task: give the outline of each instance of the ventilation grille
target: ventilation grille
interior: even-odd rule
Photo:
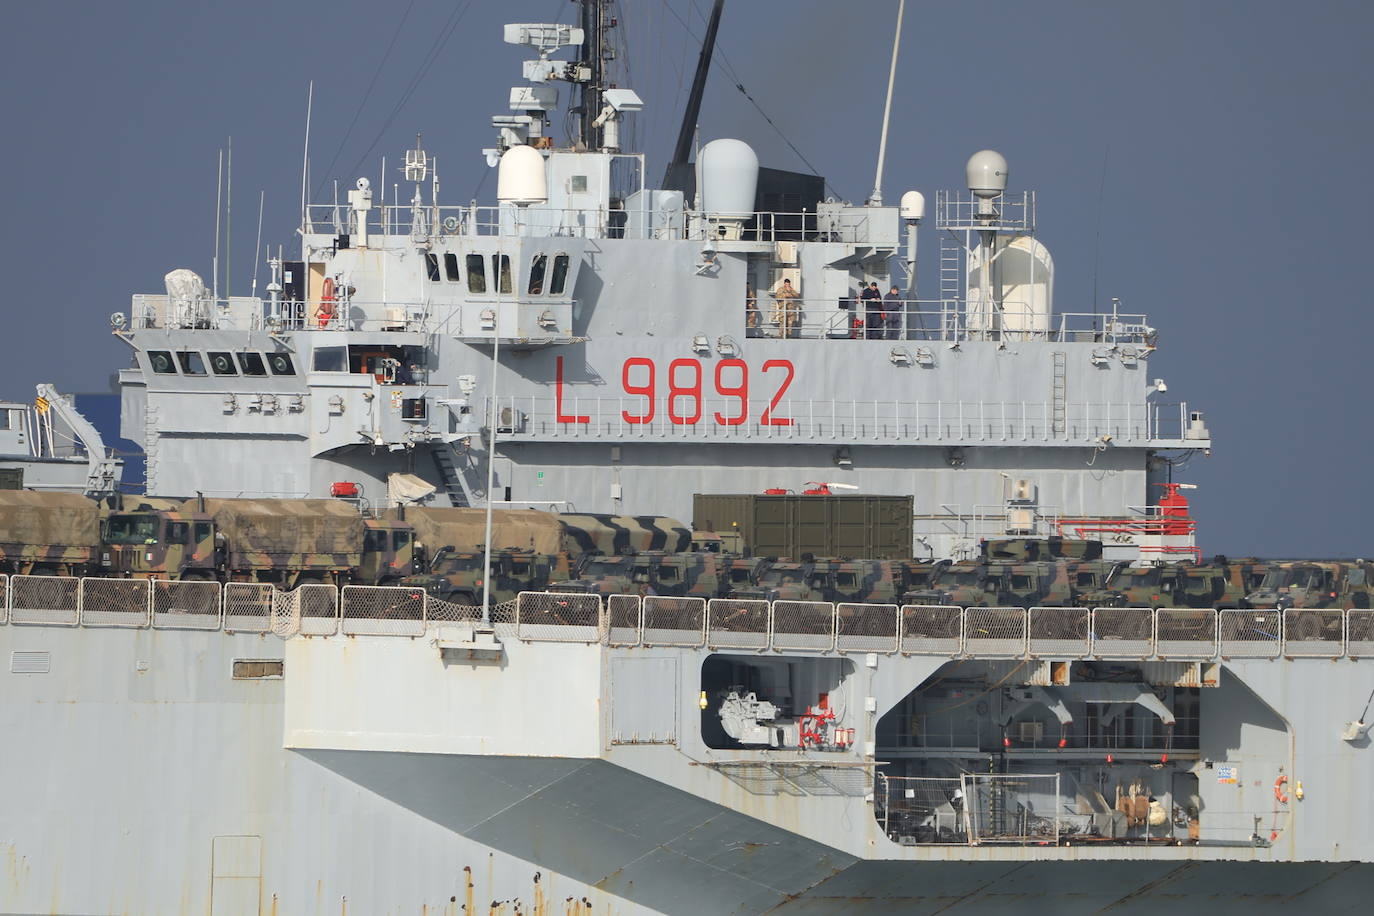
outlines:
[[[11,663],[10,670],[12,674],[50,674],[50,651],[43,650],[41,651],[13,651],[11,655]]]

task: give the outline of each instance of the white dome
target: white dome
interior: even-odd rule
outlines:
[[[544,157],[533,147],[526,145],[516,145],[505,151],[499,162],[497,197],[499,201],[521,205],[547,202],[547,181]]]
[[[900,200],[899,212],[902,219],[919,221],[924,218],[925,204],[925,197],[920,191],[910,190],[903,194]]]
[[[698,161],[698,184],[703,212],[719,217],[744,219],[754,213],[759,169],[758,156],[747,143],[736,139],[716,139],[701,149]]]
[[[1000,196],[1007,188],[1008,166],[1006,159],[998,152],[991,150],[982,150],[970,157],[966,166],[967,185],[976,196],[988,198]]]

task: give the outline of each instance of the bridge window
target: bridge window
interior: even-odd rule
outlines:
[[[225,352],[211,352],[209,355],[210,365],[214,374],[219,375],[238,375],[231,353]]]
[[[177,371],[171,355],[170,351],[149,351],[148,356],[152,371],[157,374],[176,374]]]
[[[467,254],[466,259],[466,265],[468,277],[468,289],[470,293],[482,294],[486,292],[485,266],[484,259],[481,254]]]
[[[532,260],[528,290],[529,295],[539,295],[543,293],[547,261],[547,256],[543,254],[536,254]]]
[[[431,282],[439,282],[440,276],[437,256],[433,253],[425,253],[426,267],[428,278]]]
[[[555,256],[549,291],[551,295],[560,295],[564,293],[569,265],[569,256],[561,253]]]
[[[322,347],[315,350],[313,356],[313,370],[319,372],[348,372],[346,352],[345,347]]]
[[[249,376],[265,376],[267,372],[262,355],[255,352],[244,352],[238,354],[239,362],[244,375]]]
[[[458,282],[460,279],[459,267],[456,253],[444,253],[444,263],[446,278],[449,282]]]
[[[493,271],[499,278],[499,294],[510,294],[512,290],[511,264],[509,255],[492,255]]]
[[[293,362],[288,354],[284,353],[273,353],[268,355],[267,360],[273,375],[288,376],[296,375]]]
[[[207,375],[203,359],[197,351],[182,351],[176,354],[183,373],[189,376],[202,376]]]

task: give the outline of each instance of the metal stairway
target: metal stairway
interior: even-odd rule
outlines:
[[[457,455],[450,446],[433,447],[430,452],[441,482],[441,487],[453,507],[471,507],[473,504],[464,479],[463,474],[457,463]]]

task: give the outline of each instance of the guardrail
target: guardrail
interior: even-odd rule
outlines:
[[[971,607],[756,600],[523,592],[513,601],[493,606],[489,617],[498,634],[520,640],[598,643],[620,648],[665,646],[759,652],[875,653],[941,657],[1168,660],[1374,657],[1374,609],[1186,609],[1039,607]],[[435,625],[479,626],[482,608],[446,602],[409,587],[306,584],[288,592],[260,583],[0,575],[0,625],[208,630],[316,637],[351,636],[421,637]]]

